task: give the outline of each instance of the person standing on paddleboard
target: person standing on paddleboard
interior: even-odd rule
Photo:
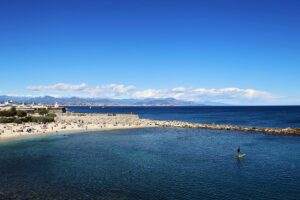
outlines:
[[[237,151],[238,157],[240,154],[240,147],[238,147]]]

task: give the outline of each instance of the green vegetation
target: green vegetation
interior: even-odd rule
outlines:
[[[0,117],[12,117],[16,115],[17,113],[17,111],[15,107],[13,107],[9,110],[0,111]]]
[[[19,117],[26,117],[27,116],[27,112],[18,110],[16,114],[18,118]]]
[[[30,122],[41,123],[47,123],[56,121],[54,119],[54,117],[50,116],[46,115],[48,116],[37,117],[33,117],[32,115],[31,120]]]
[[[45,109],[39,111],[39,114],[42,116],[28,116],[28,114],[24,111],[17,111],[16,108],[11,108],[10,110],[0,111],[0,123],[17,123],[19,124],[29,122],[41,123],[45,123],[54,122],[55,120],[56,114],[52,113],[49,113],[49,111]]]
[[[39,115],[42,115],[43,116],[48,114],[49,112],[49,110],[45,109],[40,109],[42,110],[38,110]]]
[[[0,119],[0,123],[14,123],[14,122],[16,118],[14,117],[3,117],[1,118]]]
[[[48,123],[56,121],[54,120],[56,119],[52,116],[48,116],[49,115],[45,116],[41,116],[35,117],[37,116],[18,117],[1,117],[0,119],[0,123],[17,123],[19,124],[28,122],[41,123]]]
[[[54,113],[49,113],[45,116],[55,118],[56,116],[56,114]]]

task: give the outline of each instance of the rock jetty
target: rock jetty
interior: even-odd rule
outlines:
[[[191,128],[200,128],[205,129],[222,130],[243,131],[261,132],[267,134],[272,134],[291,135],[300,135],[300,128],[269,128],[251,127],[243,126],[229,125],[211,124],[207,124],[193,123],[178,121],[160,121],[156,120],[155,123],[156,126],[165,127],[170,127]]]

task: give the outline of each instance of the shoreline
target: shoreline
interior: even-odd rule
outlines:
[[[59,135],[68,135],[84,133],[98,132],[102,132],[118,130],[138,129],[149,128],[155,128],[158,126],[133,126],[129,127],[117,127],[111,128],[88,129],[66,130],[65,130],[58,132],[37,133],[32,133],[20,135],[1,136],[0,137],[0,143],[5,142],[13,141],[17,141],[25,139],[44,137]]]
[[[103,131],[118,130],[125,129],[144,128],[157,127],[151,120],[141,119],[136,115],[119,114],[117,115],[95,114],[71,113],[66,114],[61,114],[56,117],[55,122],[48,123],[44,124],[34,123],[12,124],[0,124],[0,142],[5,141],[31,137],[41,136],[45,136],[57,134],[68,134],[88,132]]]
[[[54,122],[44,124],[34,123],[12,124],[0,124],[0,142],[38,136],[42,136],[79,133],[101,131],[142,128],[158,127],[179,128],[193,128],[217,130],[239,131],[250,132],[260,132],[265,134],[288,135],[300,135],[300,128],[265,128],[231,125],[209,124],[194,123],[179,121],[153,120],[149,119],[141,119],[138,115],[130,114],[105,114],[83,113],[69,113],[65,114],[58,114]]]

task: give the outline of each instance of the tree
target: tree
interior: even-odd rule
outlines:
[[[24,111],[18,110],[16,115],[19,117],[26,117],[27,115],[28,114]]]
[[[9,110],[0,111],[0,116],[5,117],[12,117],[16,115],[17,113],[16,109],[17,108],[13,107]]]
[[[49,113],[49,110],[45,109],[42,109],[38,111],[39,115],[45,115]]]
[[[17,113],[17,111],[15,107],[12,107],[9,111],[9,112],[11,116],[15,116]]]

